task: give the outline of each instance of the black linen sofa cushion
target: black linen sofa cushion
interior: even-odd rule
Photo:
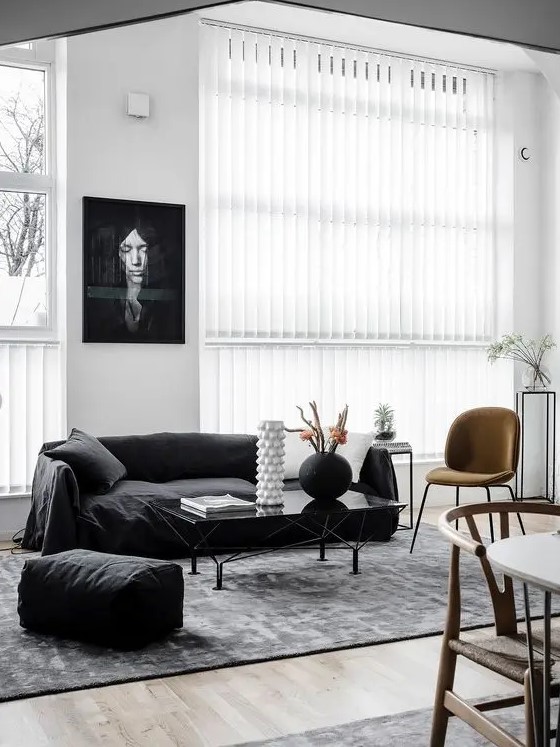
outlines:
[[[62,461],[69,465],[75,476],[81,492],[104,493],[111,489],[115,483],[127,476],[127,471],[124,465],[96,438],[74,427],[67,441],[44,452],[45,456]]]
[[[196,433],[176,433],[165,432],[143,435],[100,437],[100,442],[126,467],[128,479],[148,482],[163,483],[174,480],[200,478],[237,478],[256,483],[257,437],[251,435]]]
[[[182,567],[175,563],[150,559],[101,553],[89,550],[69,550],[57,554],[28,559],[24,565],[18,590],[18,610],[21,626],[36,632],[56,635],[120,649],[136,649],[169,633],[174,629],[182,627],[184,586]]]

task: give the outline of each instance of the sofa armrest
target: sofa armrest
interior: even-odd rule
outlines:
[[[33,480],[30,512],[25,527],[22,545],[25,549],[41,550],[43,555],[52,554],[77,547],[77,518],[80,506],[78,485],[72,469],[65,463],[39,454]]]
[[[370,447],[366,455],[360,474],[360,484],[365,485],[372,489],[374,494],[387,500],[398,501],[399,497],[397,481],[393,463],[388,450],[384,448],[376,448]]]

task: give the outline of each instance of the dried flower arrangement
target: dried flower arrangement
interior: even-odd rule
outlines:
[[[339,414],[335,425],[328,428],[328,438],[322,427],[316,402],[312,400],[309,404],[312,414],[310,419],[306,418],[302,407],[296,406],[307,428],[286,428],[285,430],[289,432],[299,432],[301,440],[309,442],[317,453],[334,453],[339,445],[343,445],[347,443],[347,434],[346,425],[348,414],[348,406],[347,404]]]

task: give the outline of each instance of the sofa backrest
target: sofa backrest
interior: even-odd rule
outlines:
[[[211,434],[207,433],[169,433],[165,432],[145,435],[99,437],[99,441],[118,459],[123,463],[127,470],[127,479],[159,483],[179,479],[210,477],[234,477],[256,482],[257,437],[252,435]]]

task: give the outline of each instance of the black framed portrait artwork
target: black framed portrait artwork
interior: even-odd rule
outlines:
[[[185,205],[87,197],[83,197],[83,342],[123,343],[185,343]]]

